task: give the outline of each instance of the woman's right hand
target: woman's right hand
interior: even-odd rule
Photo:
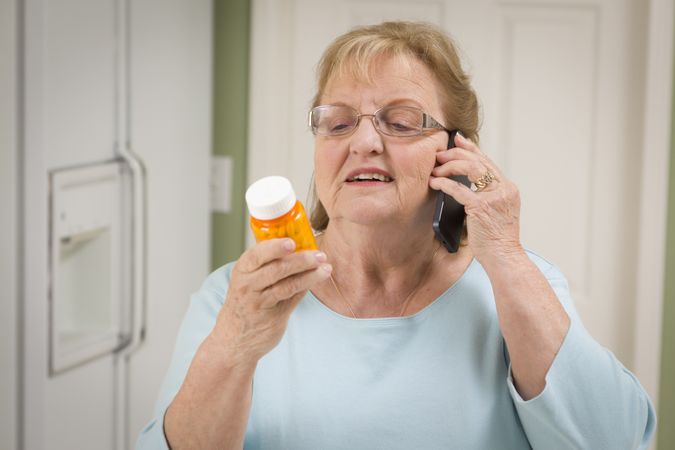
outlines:
[[[233,268],[229,287],[224,304],[219,313],[214,329],[209,337],[217,347],[224,350],[228,367],[254,368],[260,358],[273,349],[281,339],[284,333],[291,313],[309,289],[317,283],[328,278],[332,270],[324,253],[318,250],[295,252],[295,242],[288,238],[262,241],[243,253]]]
[[[290,238],[264,241],[254,246],[243,254],[233,268],[225,302],[218,314],[214,328],[197,350],[181,388],[169,406],[164,418],[164,432],[170,448],[215,448],[242,449],[250,410],[252,391],[252,381],[258,360],[276,346],[284,334],[290,315],[309,288],[330,276],[331,266],[326,263],[326,255],[318,251],[306,251],[294,253],[295,244]]]

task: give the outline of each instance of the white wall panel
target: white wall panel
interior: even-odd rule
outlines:
[[[348,22],[350,26],[365,25],[404,18],[413,21],[423,21],[440,25],[444,16],[445,5],[445,1],[426,1],[406,2],[400,1],[396,2],[386,1],[360,1],[347,4],[348,16]]]
[[[500,83],[500,123],[497,140],[504,145],[494,148],[494,156],[503,162],[502,169],[520,187],[522,202],[522,234],[526,245],[545,255],[558,255],[556,263],[564,270],[577,303],[587,302],[589,294],[589,221],[593,196],[592,174],[594,157],[596,58],[596,11],[591,8],[565,8],[506,6],[501,8]]]

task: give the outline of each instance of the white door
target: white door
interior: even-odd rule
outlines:
[[[608,0],[507,2],[495,0],[424,0],[410,1],[288,0],[281,2],[254,0],[249,181],[273,173],[289,176],[303,200],[312,175],[312,136],[304,122],[314,91],[314,69],[322,51],[333,38],[354,26],[391,19],[422,20],[439,25],[457,40],[483,106],[484,118],[480,145],[520,187],[522,198],[522,241],[528,247],[558,265],[567,277],[579,312],[593,336],[631,368],[633,353],[639,195],[645,73],[646,9],[642,0]]]

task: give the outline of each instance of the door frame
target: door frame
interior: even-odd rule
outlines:
[[[654,404],[658,409],[661,361],[662,331],[665,273],[666,230],[667,224],[669,165],[671,137],[672,92],[673,86],[673,31],[675,9],[673,0],[650,0],[647,30],[647,55],[645,81],[642,168],[640,182],[640,212],[638,238],[638,254],[636,288],[633,371],[649,394]]]
[[[671,131],[671,113],[673,74],[673,44],[674,0],[648,0],[648,22],[646,26],[646,59],[644,94],[643,148],[650,151],[643,151],[639,185],[640,193],[640,217],[638,227],[638,256],[635,297],[636,301],[632,370],[641,381],[654,403],[658,403],[661,354],[662,318],[665,272],[665,257],[668,177]],[[255,165],[249,163],[247,184],[269,173],[289,173],[288,162],[279,159],[276,150],[289,142],[289,132],[284,121],[264,120],[284,111],[292,95],[286,87],[292,74],[287,61],[290,55],[293,36],[293,0],[251,0],[251,41],[249,99],[249,124],[266,123],[266,133],[260,133],[251,126],[248,131],[248,161],[256,161]]]
[[[0,326],[2,338],[0,345],[0,363],[4,368],[0,373],[0,435],[3,439],[2,444],[10,448],[21,448],[20,432],[21,396],[20,392],[22,376],[20,364],[21,352],[20,281],[22,274],[21,265],[20,242],[23,237],[20,201],[21,187],[20,124],[19,110],[20,104],[20,27],[19,18],[22,4],[17,0],[9,0],[0,4],[0,60],[7,61],[0,69],[0,97],[4,100],[0,107],[0,207],[3,212],[0,218],[0,227],[3,231],[0,237],[0,284]]]

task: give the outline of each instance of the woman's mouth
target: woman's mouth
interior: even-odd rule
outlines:
[[[394,181],[394,179],[389,172],[382,168],[374,166],[367,166],[363,167],[357,168],[348,173],[345,180],[346,184],[353,186],[384,186]]]
[[[369,184],[386,183],[393,181],[391,177],[381,174],[377,173],[362,173],[355,176],[347,178],[347,183],[355,183],[362,184],[367,183]]]

